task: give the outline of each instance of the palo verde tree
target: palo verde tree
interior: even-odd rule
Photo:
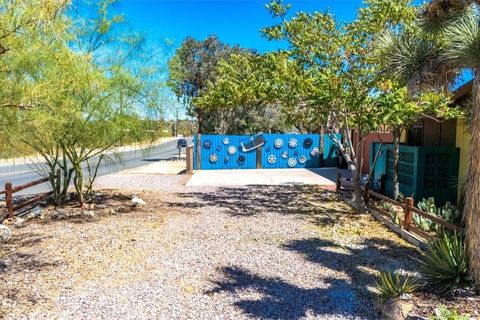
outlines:
[[[158,109],[158,84],[155,76],[156,66],[148,62],[154,60],[142,50],[143,38],[133,34],[115,32],[113,28],[118,24],[123,23],[123,18],[117,15],[112,15],[109,10],[114,1],[105,0],[93,4],[92,16],[77,16],[71,12],[77,12],[76,7],[67,7],[69,14],[64,13],[60,18],[65,27],[63,33],[56,33],[54,41],[50,41],[39,56],[42,62],[39,66],[32,68],[28,74],[30,82],[43,89],[44,95],[37,95],[35,108],[22,109],[14,114],[13,123],[17,124],[15,134],[46,162],[45,175],[52,177],[58,168],[62,173],[62,179],[56,180],[51,179],[57,202],[62,202],[72,181],[75,187],[78,200],[82,204],[89,198],[99,166],[111,153],[111,149],[126,138],[133,140],[143,140],[149,137],[152,130],[145,124],[154,124],[147,119]],[[80,5],[78,1],[71,5]]]

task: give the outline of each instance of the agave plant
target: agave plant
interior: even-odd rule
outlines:
[[[456,289],[469,286],[468,267],[468,257],[463,237],[457,233],[443,232],[439,238],[429,242],[421,260],[421,270],[425,280],[429,286],[445,294],[453,291]]]
[[[408,275],[404,275],[398,272],[386,271],[380,273],[377,278],[376,285],[376,289],[381,299],[384,300],[401,297],[405,295],[410,294],[416,291],[420,288],[420,284],[415,277]]]

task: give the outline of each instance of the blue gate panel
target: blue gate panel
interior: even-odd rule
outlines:
[[[201,148],[201,158],[200,165],[202,170],[229,169],[256,169],[256,150],[252,150],[247,152],[242,152],[241,142],[246,143],[250,140],[250,136],[218,135],[202,135],[200,144]]]
[[[320,157],[318,153],[320,146],[320,135],[310,134],[312,135],[288,134],[265,134],[265,144],[262,149],[262,168],[270,169],[289,168],[318,168],[320,165]]]
[[[335,145],[327,135],[324,136],[324,147],[323,154],[319,153],[321,142],[321,136],[317,134],[263,134],[264,144],[260,147],[262,151],[261,165],[265,169],[296,168],[318,168],[321,166],[336,166],[338,162],[338,158]],[[242,142],[245,146],[252,138],[252,136],[226,135],[201,135],[201,141],[197,141],[197,136],[194,137],[194,145],[200,144],[201,154],[200,165],[202,170],[229,169],[256,169],[256,149],[248,151],[242,150]],[[196,169],[197,157],[196,151],[194,151],[194,169]],[[340,139],[342,135],[337,135]]]

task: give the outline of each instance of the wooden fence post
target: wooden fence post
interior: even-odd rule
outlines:
[[[6,197],[5,195],[6,206],[8,214],[8,218],[12,218],[13,216],[13,199],[12,184],[10,183],[6,183],[5,185]]]
[[[337,173],[336,184],[336,192],[338,192],[341,188],[341,173]]]
[[[411,224],[412,226],[413,220],[413,213],[411,209],[414,205],[414,200],[412,197],[409,197],[405,198],[405,205],[404,214],[405,212],[404,221],[404,230],[405,228],[408,232],[410,229]]]
[[[262,167],[262,147],[258,147],[256,150],[256,169],[261,169]]]
[[[364,201],[366,205],[369,203],[370,196],[369,189],[369,184],[368,181],[366,185],[365,184],[364,196],[363,194]]]
[[[200,170],[201,168],[201,134],[198,133],[196,136],[196,151],[195,149],[196,155],[196,170]]]
[[[186,172],[188,173],[192,173],[193,171],[193,146],[187,146],[186,151]]]

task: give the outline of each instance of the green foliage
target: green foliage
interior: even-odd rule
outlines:
[[[445,306],[442,305],[435,309],[435,315],[430,319],[433,320],[470,320],[470,317],[467,315],[462,315],[455,309],[450,310]]]
[[[399,272],[385,271],[387,272],[381,272],[377,277],[376,285],[376,289],[381,299],[384,300],[401,297],[405,295],[412,294],[420,288],[420,285],[415,277],[408,275],[403,275]]]
[[[433,197],[429,197],[428,199],[423,198],[420,202],[417,203],[417,207],[421,210],[430,214],[438,217],[446,221],[459,226],[462,224],[462,213],[454,206],[450,202],[446,202],[443,206],[439,207],[435,206],[435,201]],[[430,231],[439,230],[439,226],[435,223],[430,220],[419,215],[414,213],[413,217],[416,224],[421,228],[425,230]]]
[[[457,233],[443,232],[439,238],[431,241],[427,245],[426,250],[422,253],[421,270],[423,275],[428,285],[442,293],[448,293],[460,288],[469,286],[468,267],[468,258],[465,243],[463,237]]]

